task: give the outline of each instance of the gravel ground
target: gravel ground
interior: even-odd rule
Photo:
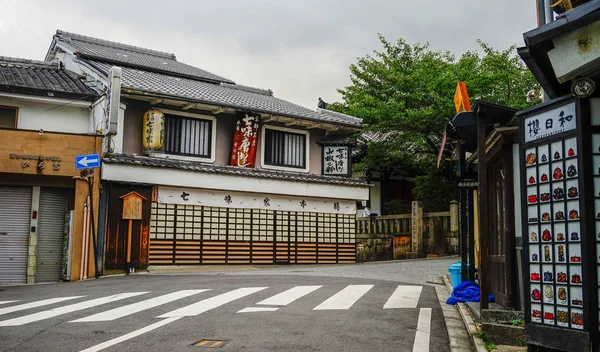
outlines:
[[[154,272],[154,274],[165,275],[278,275],[321,276],[370,279],[381,280],[428,285],[427,281],[434,277],[438,277],[448,272],[448,267],[452,264],[458,261],[459,257],[445,257],[443,258],[412,260],[380,262],[374,262],[359,264],[337,265],[314,265],[270,266],[255,266],[250,270],[237,270],[231,266],[224,270],[217,270],[213,272]]]

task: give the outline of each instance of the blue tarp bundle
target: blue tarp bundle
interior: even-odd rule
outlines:
[[[456,303],[473,302],[480,302],[480,288],[478,284],[474,282],[468,281],[463,281],[454,288],[451,297],[448,298],[446,303],[448,304],[455,305]],[[488,302],[494,302],[495,298],[492,294],[488,294]]]

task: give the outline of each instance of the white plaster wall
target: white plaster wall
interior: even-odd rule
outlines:
[[[16,98],[0,97],[0,105],[15,107],[19,107],[18,116],[17,128],[22,129],[37,130],[42,129],[46,131],[77,133],[91,133],[90,127],[91,109],[83,107],[71,107],[67,105],[60,106],[69,102],[69,100],[59,101],[55,103],[43,103]]]

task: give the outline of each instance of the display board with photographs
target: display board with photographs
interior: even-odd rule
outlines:
[[[530,318],[532,323],[536,323],[580,330],[584,327],[583,323],[584,305],[582,265],[582,249],[581,212],[577,141],[575,137],[561,139],[553,138],[550,143],[525,148],[525,181],[526,187],[527,237],[528,249]]]

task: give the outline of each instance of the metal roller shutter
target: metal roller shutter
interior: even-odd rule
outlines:
[[[0,283],[26,283],[27,258],[29,239],[30,227],[30,218],[32,195],[32,187],[10,187],[0,186]]]
[[[38,227],[38,240],[36,270],[36,282],[45,282],[60,281],[65,221],[65,214],[67,205],[68,189],[46,188],[41,188]]]

